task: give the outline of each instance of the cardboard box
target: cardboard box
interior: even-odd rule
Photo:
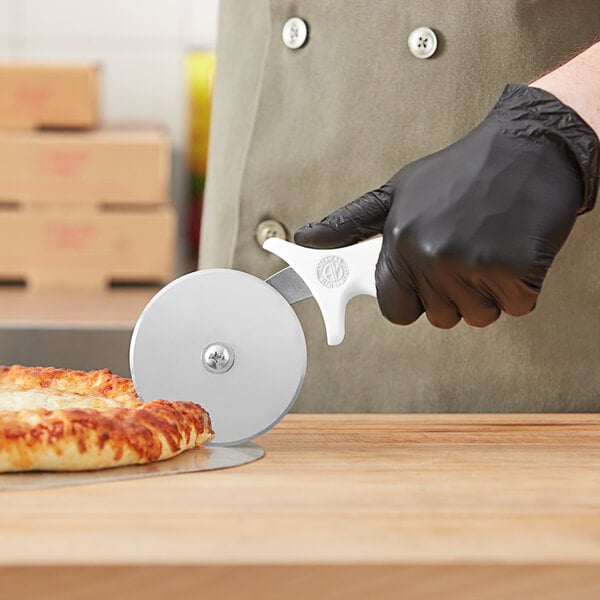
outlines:
[[[171,205],[146,209],[130,210],[63,210],[54,208],[35,210],[0,210],[0,282],[24,280],[28,286],[36,289],[59,288],[101,289],[112,283],[164,283],[172,277],[176,235],[176,213]]]
[[[165,202],[169,196],[168,186],[170,177],[170,149],[166,133],[156,128],[134,129],[119,128],[82,132],[0,132],[0,202],[21,202],[27,204],[75,204],[79,205],[120,204],[160,204]]]
[[[28,129],[45,127],[64,128],[92,128],[98,124],[98,66],[90,64],[5,63],[0,63],[0,128],[23,128]]]

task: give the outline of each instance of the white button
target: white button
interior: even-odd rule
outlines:
[[[255,233],[256,239],[261,248],[266,239],[273,237],[275,237],[286,240],[287,234],[285,227],[279,222],[275,220],[269,219],[258,224]]]
[[[285,45],[287,47],[294,50],[301,48],[306,42],[308,35],[308,28],[306,23],[302,18],[294,17],[287,20],[283,27],[282,34],[282,38]]]
[[[426,59],[431,57],[435,52],[437,48],[437,37],[433,30],[427,27],[418,27],[409,34],[408,41],[408,46],[413,56],[420,59]]]

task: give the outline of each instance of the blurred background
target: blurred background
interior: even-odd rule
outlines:
[[[85,369],[108,368],[121,375],[129,375],[127,354],[131,332],[139,312],[156,291],[169,280],[196,267],[200,217],[209,130],[211,89],[214,77],[218,0],[0,0],[0,364],[43,365]]]

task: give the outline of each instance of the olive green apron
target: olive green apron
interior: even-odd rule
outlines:
[[[233,267],[264,278],[282,267],[282,262],[261,249],[255,239],[256,225],[267,217],[282,222],[289,232],[382,183],[405,164],[454,142],[483,118],[507,82],[527,83],[593,41],[600,33],[599,0],[338,0],[222,0],[208,178],[201,247],[201,267]],[[317,412],[540,411],[597,411],[600,406],[600,208],[580,218],[548,276],[535,312],[523,318],[503,316],[489,328],[475,329],[462,323],[448,332],[433,328],[424,317],[409,327],[395,327],[383,319],[373,298],[353,299],[348,309],[346,341],[339,347],[327,347],[319,309],[312,299],[295,305],[308,339],[308,372],[296,410]],[[430,59],[419,60],[410,53],[407,41],[410,32],[425,25],[437,33],[438,49]],[[309,40],[300,50],[290,50],[282,41],[282,25],[292,16],[302,17],[309,26]]]

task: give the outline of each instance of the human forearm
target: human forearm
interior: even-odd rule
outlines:
[[[600,42],[598,42],[562,66],[534,81],[530,85],[544,90],[556,96],[560,101],[574,109],[590,126],[600,137]]]

